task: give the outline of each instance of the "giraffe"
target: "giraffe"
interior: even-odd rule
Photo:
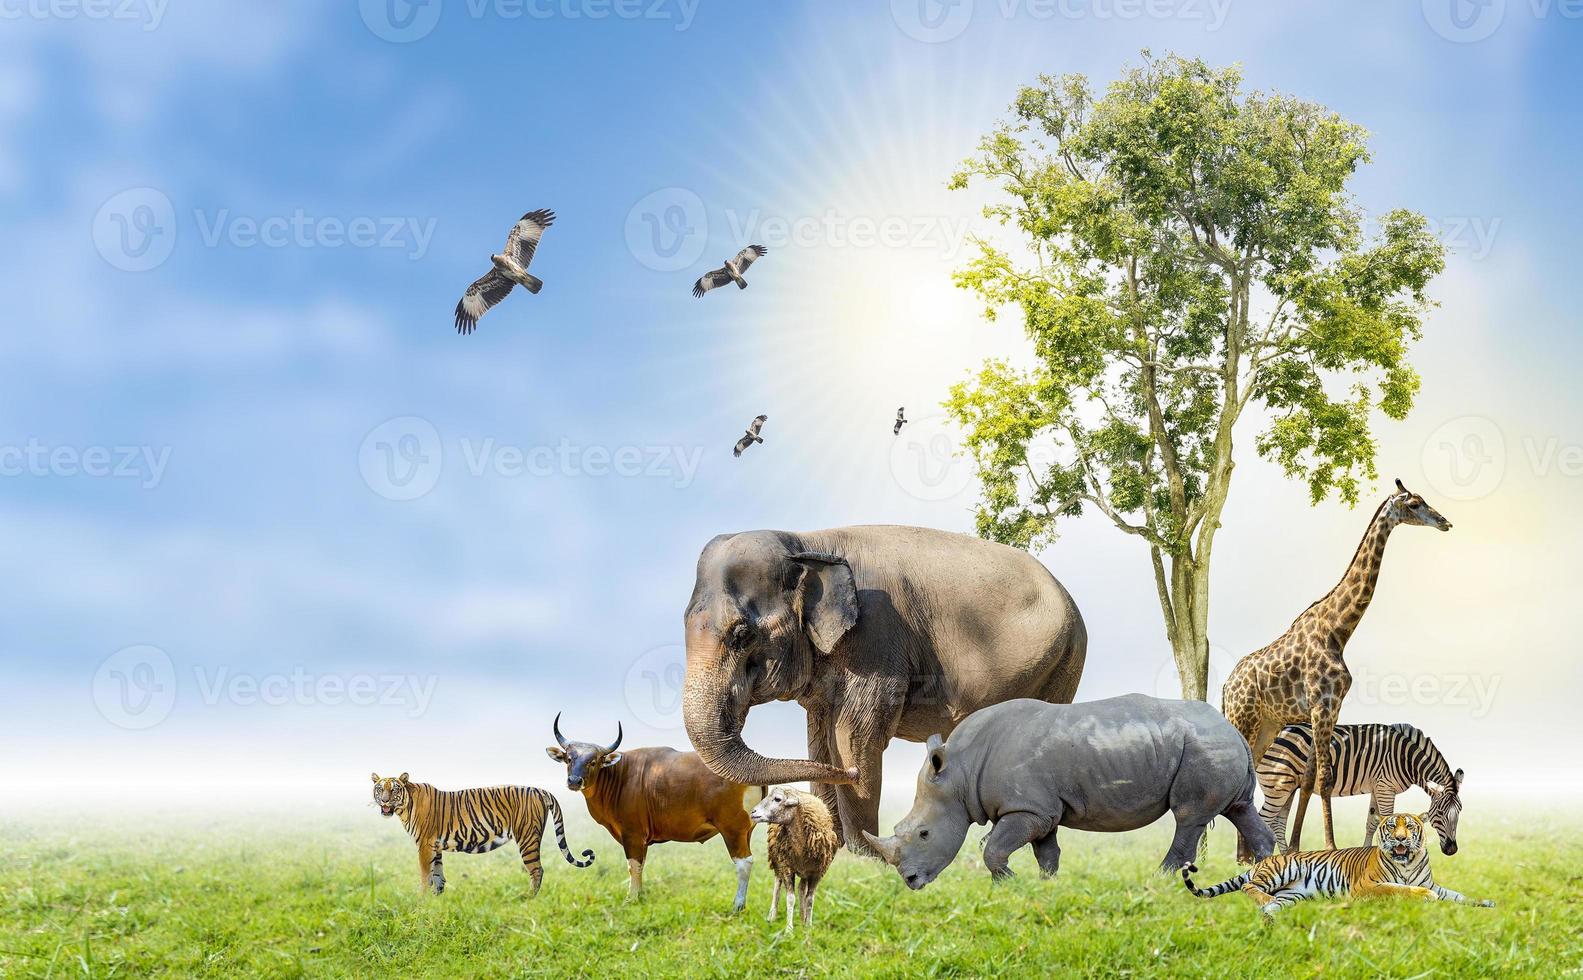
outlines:
[[[1387,539],[1397,524],[1412,524],[1450,531],[1452,524],[1398,479],[1395,491],[1376,510],[1344,576],[1328,594],[1311,605],[1272,643],[1242,658],[1229,674],[1222,691],[1222,712],[1246,738],[1257,763],[1285,724],[1311,724],[1316,745],[1329,745],[1342,701],[1350,688],[1351,677],[1343,658],[1344,648],[1372,600]],[[1314,791],[1321,795],[1327,847],[1335,848],[1331,814],[1331,777],[1329,752],[1315,752]],[[1245,842],[1239,837],[1238,860],[1252,862]],[[1293,832],[1293,845],[1301,827],[1303,810],[1300,805]]]

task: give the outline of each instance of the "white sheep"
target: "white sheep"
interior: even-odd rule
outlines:
[[[786,895],[787,933],[793,932],[793,897],[797,897],[804,928],[811,928],[814,892],[833,860],[839,846],[832,816],[826,804],[816,795],[776,786],[749,814],[754,822],[768,824],[768,853],[770,866],[775,878],[767,920],[774,922],[782,889]]]

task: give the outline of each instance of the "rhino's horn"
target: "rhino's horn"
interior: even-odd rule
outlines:
[[[892,866],[898,865],[900,857],[899,850],[899,844],[894,836],[884,838],[880,838],[864,830],[861,834],[869,846],[888,864]]]

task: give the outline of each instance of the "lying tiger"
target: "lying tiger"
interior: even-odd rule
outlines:
[[[1201,898],[1212,898],[1239,888],[1257,903],[1266,917],[1272,918],[1281,909],[1296,902],[1320,894],[1414,896],[1428,899],[1468,902],[1466,896],[1433,883],[1423,839],[1424,828],[1423,817],[1397,814],[1383,826],[1379,846],[1278,854],[1263,859],[1241,875],[1208,888],[1196,888],[1189,875],[1199,870],[1191,863],[1182,868],[1183,881],[1188,890]],[[1475,904],[1491,908],[1494,903],[1485,899]]]
[[[534,787],[508,786],[442,792],[428,784],[411,782],[406,772],[395,778],[373,775],[373,801],[385,817],[399,816],[408,833],[417,841],[422,882],[437,894],[444,890],[442,851],[486,853],[514,838],[532,883],[532,895],[538,894],[543,875],[540,859],[540,843],[547,813],[553,817],[558,844],[567,861],[577,868],[587,867],[593,862],[594,852],[584,849],[582,862],[574,859],[566,842],[561,809],[554,795]]]

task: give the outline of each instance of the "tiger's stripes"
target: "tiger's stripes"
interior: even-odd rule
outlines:
[[[1190,875],[1198,870],[1194,864],[1185,865],[1181,871],[1186,889],[1197,897],[1212,898],[1240,889],[1258,904],[1265,917],[1273,917],[1280,909],[1315,895],[1375,895],[1408,896],[1465,903],[1467,896],[1433,883],[1423,839],[1424,824],[1419,816],[1397,815],[1381,827],[1381,843],[1376,847],[1358,847],[1327,851],[1286,853],[1269,856],[1234,878],[1206,888],[1195,887]],[[1475,904],[1493,906],[1486,899]]]
[[[1364,845],[1372,845],[1377,825],[1392,818],[1396,794],[1416,785],[1430,795],[1428,817],[1447,855],[1457,852],[1456,833],[1461,806],[1459,794],[1462,770],[1453,772],[1436,746],[1422,731],[1408,724],[1337,725],[1330,743],[1333,796],[1371,795]],[[1256,768],[1263,798],[1260,814],[1273,833],[1279,850],[1287,850],[1286,827],[1293,797],[1304,782],[1313,754],[1312,726],[1301,724],[1284,727]]]
[[[536,896],[543,878],[540,844],[547,816],[553,818],[557,842],[566,861],[579,869],[591,865],[595,853],[585,848],[582,862],[574,858],[566,841],[562,811],[554,795],[534,787],[508,786],[446,791],[402,777],[381,779],[375,774],[374,801],[388,813],[394,811],[418,845],[420,871],[425,885],[440,894],[445,886],[442,856],[444,852],[486,853],[514,839]]]

